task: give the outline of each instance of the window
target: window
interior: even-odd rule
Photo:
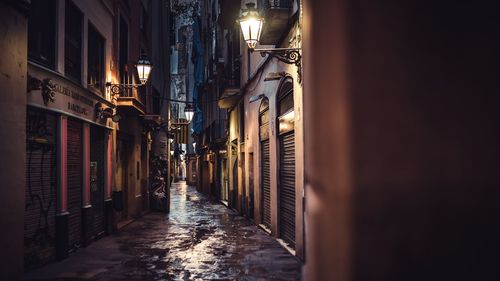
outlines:
[[[264,98],[261,103],[259,110],[259,133],[260,139],[261,141],[269,139],[269,123],[270,119],[269,112],[269,100],[266,98]]]
[[[287,79],[282,85],[279,91],[278,98],[278,115],[280,116],[294,109],[293,90],[293,83],[291,79]]]
[[[127,67],[128,61],[128,25],[123,17],[120,17],[120,28],[119,35],[120,33],[119,44],[119,68],[120,82],[123,83],[127,83],[129,82],[128,73],[128,65]]]
[[[66,1],[65,18],[65,73],[67,77],[75,79],[79,83],[81,83],[81,79],[82,43],[82,14],[74,4],[70,1]]]
[[[89,24],[88,29],[88,69],[87,82],[89,86],[99,90],[103,92],[105,83],[104,79],[105,53],[105,40],[91,24]]]
[[[53,69],[55,65],[55,20],[56,16],[55,9],[56,11],[55,0],[32,0],[28,21],[28,55],[30,60]]]
[[[294,129],[295,112],[294,111],[293,88],[293,84],[292,80],[288,78],[281,86],[278,95],[278,106],[277,110],[279,115],[278,120],[279,121],[278,130],[280,134],[285,133]]]

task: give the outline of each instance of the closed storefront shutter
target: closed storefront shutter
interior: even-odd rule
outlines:
[[[57,168],[56,161],[56,145],[57,141],[56,126],[56,116],[39,110],[28,108],[26,130],[27,135],[26,150],[26,170],[25,207],[24,234],[24,253],[25,269],[31,269],[55,260],[55,218],[57,205],[56,196],[56,186],[57,188],[56,175]]]
[[[68,245],[70,250],[78,247],[81,245],[82,237],[82,123],[79,121],[74,119],[68,118],[67,159],[67,186],[68,192],[69,232]]]
[[[105,229],[104,198],[104,138],[103,129],[93,126],[90,131],[91,144],[90,149],[90,185],[92,212],[92,219],[91,236],[96,237],[102,235]]]
[[[261,185],[262,187],[263,217],[263,224],[270,229],[271,225],[271,211],[270,196],[271,198],[270,189],[270,143],[269,139],[261,142],[261,148],[262,156],[261,154],[262,164],[262,181]]]
[[[295,247],[295,147],[294,132],[292,131],[280,136],[279,140],[280,146],[280,157],[279,180],[279,199],[280,197],[279,205],[280,237],[292,247]]]
[[[260,157],[261,167],[260,186],[261,198],[261,208],[262,224],[269,229],[271,228],[271,206],[270,173],[270,157],[269,122],[270,118],[269,113],[269,102],[267,98],[264,98],[259,108],[259,137],[261,141],[261,153]]]

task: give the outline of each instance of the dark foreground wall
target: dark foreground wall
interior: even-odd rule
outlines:
[[[0,280],[21,280],[23,271],[23,235],[25,176],[25,133],[26,111],[27,37],[27,20],[22,11],[24,1],[0,1],[0,48],[1,52],[0,65],[0,188]]]
[[[500,145],[499,42],[499,20],[494,8],[483,3],[460,4],[455,1],[315,1],[309,0],[304,3],[304,68],[306,140],[307,212],[306,248],[307,254],[305,276],[307,280],[495,280],[500,276],[498,262],[500,231]]]

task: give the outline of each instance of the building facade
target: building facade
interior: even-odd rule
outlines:
[[[205,56],[207,76],[203,93],[205,122],[202,143],[200,174],[202,191],[215,197],[249,218],[271,235],[279,239],[294,255],[304,258],[304,163],[302,105],[301,65],[287,64],[273,56],[261,56],[258,51],[251,53],[242,38],[240,26],[236,22],[241,9],[246,9],[246,1],[206,1],[202,11],[204,26],[206,52]],[[256,1],[256,7],[265,20],[259,48],[301,48],[301,36],[300,9],[298,1]]]
[[[263,58],[257,51],[249,53],[246,42],[241,43],[242,62],[242,81],[246,81],[240,91],[241,99],[230,111],[231,116],[230,131],[230,158],[229,175],[239,175],[231,180],[240,198],[240,208],[272,235],[280,239],[292,253],[303,259],[304,254],[304,163],[302,106],[303,96],[301,76],[301,69],[297,65],[284,63],[277,58],[269,55]],[[300,9],[297,1],[257,1],[257,8],[266,21],[263,28],[259,48],[301,48],[301,36]]]
[[[173,181],[185,180],[189,186],[196,186],[198,181],[198,156],[195,152],[196,142],[194,135],[194,126],[188,122],[185,111],[188,106],[194,105],[193,100],[195,92],[196,83],[195,78],[195,70],[193,50],[193,25],[195,17],[199,9],[200,1],[194,0],[178,0],[170,2],[170,8],[172,12],[171,37],[170,43],[171,57],[171,67],[170,71],[171,75],[170,93],[169,100],[171,119],[170,128],[175,137],[172,143],[171,154],[171,160]]]
[[[113,158],[113,136],[114,126],[109,118],[102,118],[104,110],[113,111],[115,106],[104,84],[112,77],[111,66],[113,34],[113,13],[111,3],[103,2],[98,5],[86,5],[86,1],[32,1],[28,21],[28,69],[26,135],[26,186],[25,231],[25,262],[27,269],[57,259],[64,258],[70,252],[89,243],[93,239],[109,231],[112,217],[111,194]]]
[[[159,192],[155,192],[150,175],[150,165],[158,154],[168,155],[168,145],[156,149],[152,149],[163,120],[168,120],[168,110],[161,102],[161,94],[167,95],[169,91],[169,54],[152,49],[153,40],[169,42],[169,1],[110,1],[49,0],[45,1],[32,1],[27,7],[27,65],[25,135],[26,141],[25,154],[24,237],[24,269],[29,270],[56,260],[64,259],[70,253],[119,228],[148,211],[152,201],[157,200],[164,211],[167,205],[168,186]],[[151,74],[155,81],[142,86],[135,68],[137,61],[146,57],[159,65]],[[153,23],[168,23],[163,31]],[[114,91],[112,85],[119,85]]]
[[[0,113],[3,120],[0,124],[0,130],[3,144],[0,148],[0,154],[2,158],[0,162],[0,176],[2,183],[0,190],[0,226],[3,231],[0,241],[1,250],[0,257],[3,261],[0,265],[0,280],[21,280],[23,271],[23,244],[25,197],[25,175],[26,103],[27,44],[28,32],[28,22],[27,17],[29,6],[29,1],[0,1],[0,47],[4,53],[0,61],[2,92],[0,99]]]

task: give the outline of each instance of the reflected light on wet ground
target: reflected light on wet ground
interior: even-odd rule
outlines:
[[[116,233],[95,242],[86,248],[80,249],[65,260],[26,274],[26,280],[107,280],[122,281],[151,280],[300,280],[301,262],[289,253],[274,239],[253,225],[249,221],[217,202],[212,201],[197,192],[194,187],[189,187],[182,183],[172,185],[170,214],[160,213],[151,213],[137,220]]]

